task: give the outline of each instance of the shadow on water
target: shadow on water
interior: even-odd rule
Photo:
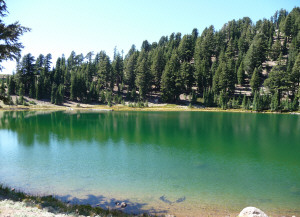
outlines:
[[[107,198],[101,195],[98,196],[89,194],[86,198],[80,198],[74,197],[70,195],[59,196],[55,196],[56,198],[61,200],[61,201],[73,204],[84,205],[88,204],[92,206],[93,207],[100,207],[104,209],[110,209],[121,210],[126,213],[131,214],[137,214],[137,215],[146,213],[149,214],[157,214],[161,215],[167,213],[167,210],[157,210],[152,207],[153,208],[144,208],[149,204],[145,203],[141,203],[133,202],[127,199],[125,200],[118,200],[114,198]],[[116,205],[122,202],[124,202],[128,205],[124,208],[121,208],[120,205]]]

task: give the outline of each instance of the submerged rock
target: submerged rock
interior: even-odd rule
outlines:
[[[264,212],[259,209],[255,207],[247,207],[243,209],[238,216],[241,217],[268,217]]]
[[[174,202],[178,203],[182,202],[186,200],[186,199],[185,195],[184,197],[179,198]]]
[[[159,199],[164,202],[170,204],[171,204],[173,203],[164,196],[166,195],[164,195],[159,198]]]
[[[121,208],[124,208],[128,205],[124,202],[121,203]]]
[[[164,195],[159,198],[159,199],[164,202],[169,204],[178,203],[182,202],[186,200],[186,197],[185,196],[177,199],[178,200],[171,202],[173,201],[168,200],[165,196],[166,195]]]

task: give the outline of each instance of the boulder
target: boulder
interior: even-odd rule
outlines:
[[[268,217],[264,212],[259,209],[255,207],[247,207],[243,209],[238,216],[241,217]]]

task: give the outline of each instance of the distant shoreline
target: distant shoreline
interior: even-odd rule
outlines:
[[[142,102],[138,103],[136,102],[126,101],[122,104],[112,104],[110,107],[106,104],[82,103],[77,101],[73,101],[65,100],[62,105],[57,105],[53,104],[48,100],[39,100],[31,98],[24,96],[24,105],[6,105],[0,100],[0,111],[27,111],[50,110],[58,110],[67,111],[76,110],[107,111],[182,111],[205,112],[223,112],[246,113],[258,113],[281,114],[293,114],[300,115],[300,110],[296,111],[277,111],[275,112],[270,110],[254,111],[251,109],[247,110],[242,108],[231,108],[223,109],[219,107],[206,107],[198,103],[192,104],[188,104],[188,102],[181,104],[174,104],[155,102]],[[16,101],[17,95],[11,96],[13,101]]]
[[[285,112],[286,111],[277,112],[273,112],[268,110],[264,111],[256,111],[241,109],[223,109],[216,107],[207,107],[193,106],[191,107],[182,105],[172,104],[151,104],[147,107],[130,107],[127,105],[118,104],[110,107],[106,105],[81,104],[69,106],[63,105],[60,106],[51,104],[52,105],[43,105],[37,104],[39,105],[33,105],[25,106],[21,105],[15,106],[1,105],[0,111],[27,111],[50,110],[56,110],[69,111],[73,110],[98,111],[182,111],[205,112],[222,112],[245,113],[256,113],[279,114],[291,114],[300,115],[300,111],[290,112],[291,111]]]

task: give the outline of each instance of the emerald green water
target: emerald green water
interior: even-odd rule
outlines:
[[[294,115],[204,112],[60,112],[0,112],[0,182],[33,194],[55,194],[60,198],[74,202],[113,207],[115,201],[128,201],[126,212],[187,213],[194,215],[200,209],[212,207],[239,210],[247,206],[256,206],[266,211],[291,210],[296,213],[300,213],[300,115]]]

